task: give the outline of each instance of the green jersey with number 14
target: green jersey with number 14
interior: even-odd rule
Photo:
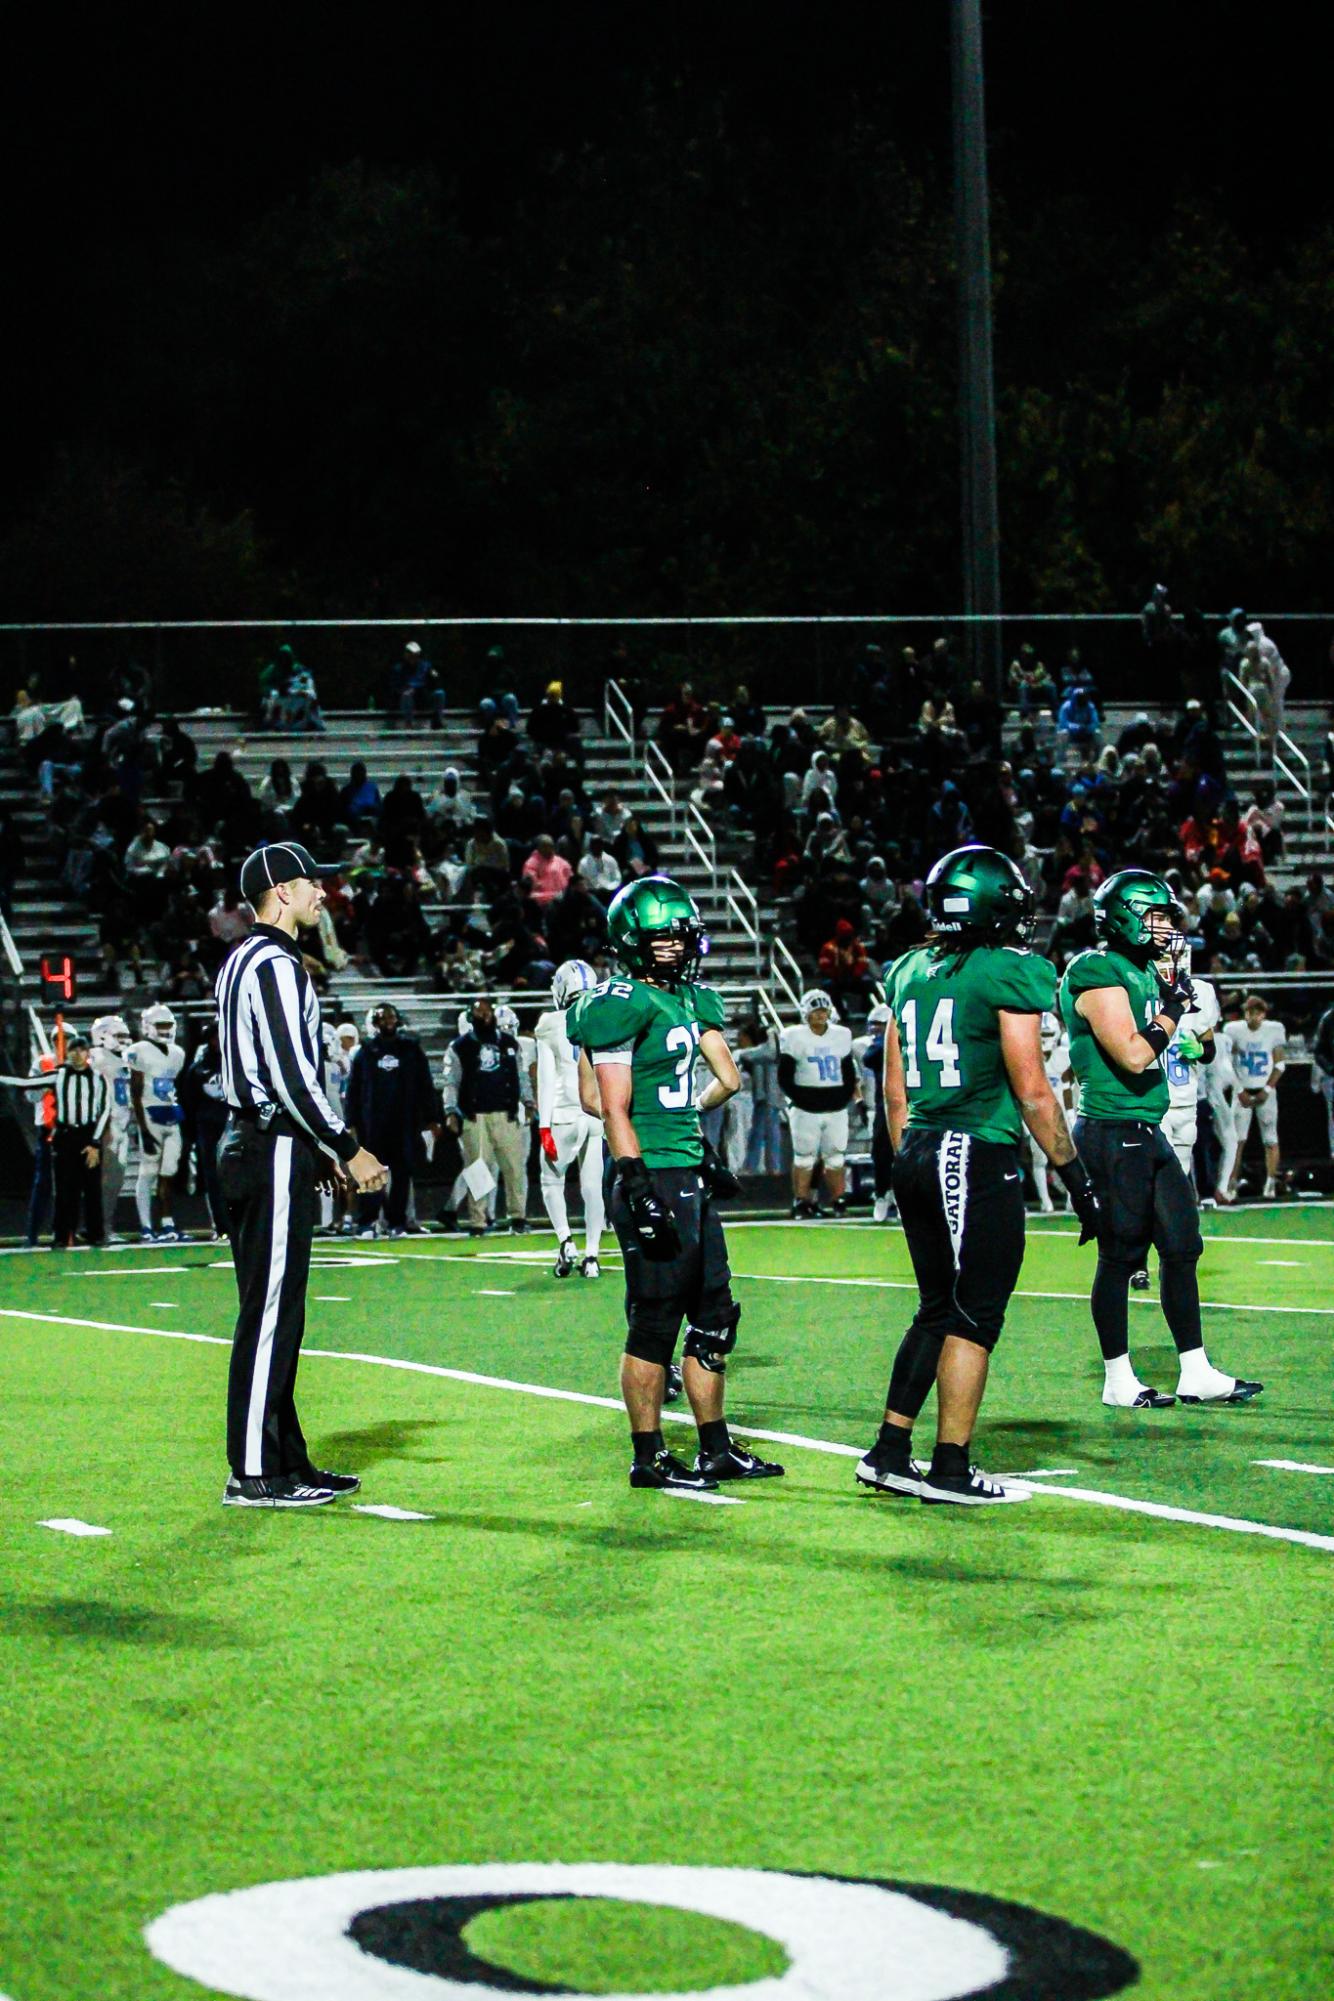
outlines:
[[[717,992],[689,982],[668,990],[630,977],[609,980],[579,997],[566,1014],[570,1042],[596,1055],[624,1060],[632,1066],[631,1118],[647,1167],[698,1166],[703,1156],[700,1124],[694,1101],[693,1074],[701,1033],[725,1026],[724,1004]]]
[[[962,952],[956,947],[927,946],[908,953],[885,969],[886,998],[897,1026],[909,1105],[908,1126],[915,1130],[965,1132],[982,1141],[1016,1144],[1023,1125],[1000,1048],[1000,1011],[1040,1014],[1055,1009],[1056,972],[1049,960],[1018,946],[977,946]]]

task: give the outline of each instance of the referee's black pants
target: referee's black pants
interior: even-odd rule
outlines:
[[[104,1237],[101,1192],[101,1161],[90,1167],[85,1158],[85,1149],[97,1144],[91,1125],[84,1127],[56,1127],[52,1142],[55,1185],[53,1240],[58,1244],[73,1243],[82,1204],[87,1239],[92,1243],[101,1243]]]
[[[278,1120],[265,1132],[253,1123],[232,1120],[218,1148],[219,1180],[226,1203],[239,1300],[228,1385],[227,1448],[231,1471],[238,1476],[275,1476],[302,1471],[310,1461],[294,1403],[294,1387],[304,1326],[311,1243],[318,1216],[319,1153],[307,1139]]]

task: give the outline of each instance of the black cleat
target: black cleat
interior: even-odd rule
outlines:
[[[1148,1270],[1141,1268],[1133,1273],[1130,1280],[1131,1288],[1137,1291],[1149,1291],[1150,1283]]]
[[[912,1497],[920,1496],[924,1469],[907,1454],[890,1459],[878,1457],[873,1449],[859,1461],[855,1469],[855,1478],[860,1485],[871,1490]]]
[[[1247,1403],[1263,1392],[1264,1384],[1244,1379],[1235,1379],[1232,1391],[1219,1396],[1201,1396],[1179,1392],[1179,1401],[1184,1405],[1218,1404],[1231,1405]]]
[[[651,1461],[633,1464],[630,1471],[630,1484],[632,1488],[699,1492],[714,1491],[717,1481],[689,1468],[664,1447],[656,1453]]]
[[[599,1258],[591,1254],[583,1256],[580,1266],[581,1276],[586,1279],[597,1280],[601,1277]]]
[[[667,1365],[666,1380],[663,1400],[666,1405],[680,1401],[684,1391],[683,1378],[680,1366],[673,1362]]]
[[[929,1470],[922,1478],[920,1485],[920,1498],[925,1505],[950,1504],[969,1506],[986,1506],[1021,1502],[1030,1498],[1030,1491],[1009,1488],[983,1474],[975,1467],[969,1467],[965,1473],[940,1475]]]
[[[319,1506],[333,1502],[337,1497],[331,1488],[312,1485],[295,1476],[233,1476],[228,1480],[223,1497],[223,1505],[249,1508],[290,1509]]]
[[[818,1219],[819,1212],[816,1203],[810,1200],[794,1200],[791,1207],[791,1219],[804,1221]]]
[[[701,1453],[696,1457],[695,1468],[711,1485],[726,1481],[749,1480],[783,1476],[785,1470],[782,1465],[765,1461],[732,1440],[721,1452],[707,1455]]]
[[[559,1244],[553,1275],[558,1279],[565,1279],[574,1271],[577,1261],[577,1246],[572,1238],[568,1238]]]
[[[361,1484],[359,1476],[318,1469],[309,1463],[292,1476],[310,1486],[329,1489],[336,1494],[349,1494],[360,1490]]]

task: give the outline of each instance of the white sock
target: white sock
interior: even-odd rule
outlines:
[[[1045,1211],[1051,1204],[1051,1198],[1049,1193],[1047,1163],[1046,1157],[1035,1150],[1031,1155],[1030,1162],[1035,1188],[1041,1208]]]
[[[141,1174],[136,1178],[135,1191],[135,1202],[142,1232],[152,1232],[152,1200],[154,1185],[154,1179]]]
[[[1121,1356],[1104,1360],[1105,1378],[1105,1388],[1117,1395],[1137,1392],[1142,1387],[1136,1375],[1128,1353]]]
[[[1178,1391],[1193,1395],[1227,1393],[1234,1385],[1235,1379],[1216,1369],[1209,1361],[1205,1348],[1202,1346],[1179,1354],[1179,1370]]]
[[[600,1142],[587,1148],[580,1172],[580,1180],[584,1206],[584,1230],[587,1255],[595,1258],[599,1256],[600,1245],[605,1223],[605,1206],[603,1190],[602,1147]]]

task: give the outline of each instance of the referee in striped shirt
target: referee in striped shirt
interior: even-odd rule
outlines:
[[[288,1508],[320,1505],[359,1487],[358,1478],[314,1468],[296,1414],[293,1390],[304,1326],[311,1243],[318,1216],[318,1189],[336,1183],[370,1193],[385,1186],[386,1170],[331,1109],[320,1082],[320,1009],[303,964],[296,934],[315,926],[326,897],[317,864],[300,844],[282,843],[259,848],[242,864],[240,891],[256,912],[257,925],[224,961],[216,981],[223,1087],[230,1117],[218,1151],[219,1183],[227,1204],[239,1303],[229,1374],[227,1444],[231,1473],[223,1498],[227,1506]]]
[[[91,1068],[91,1047],[88,1037],[76,1032],[65,1041],[65,1059],[57,1069],[26,1078],[3,1076],[0,1082],[19,1090],[51,1092],[54,1098],[54,1121],[51,1140],[55,1181],[52,1251],[72,1248],[82,1204],[88,1244],[101,1248],[105,1243],[101,1185],[101,1151],[103,1135],[110,1116],[110,1092],[105,1076]],[[46,1143],[39,1134],[38,1145]]]

